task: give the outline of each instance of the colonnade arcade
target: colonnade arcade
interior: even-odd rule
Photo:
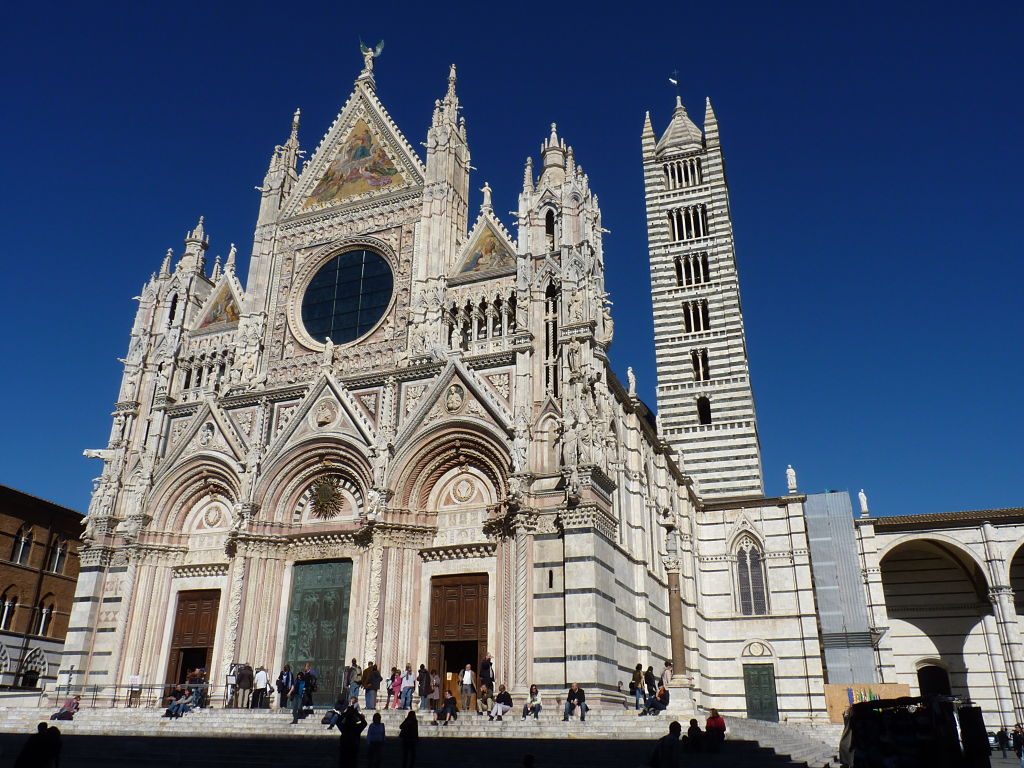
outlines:
[[[999,547],[992,526],[986,522],[988,536],[975,547],[961,542],[959,535],[934,532],[895,537],[879,549],[880,576],[888,625],[878,645],[878,662],[882,681],[907,684],[912,695],[951,694],[971,700],[1008,726],[1024,718],[1024,648],[1017,604],[1024,604],[1024,548],[1019,541],[1010,548]],[[1012,553],[1008,562],[1002,555],[1003,550]]]

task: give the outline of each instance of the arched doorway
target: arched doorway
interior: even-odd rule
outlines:
[[[951,695],[950,679],[948,672],[940,666],[934,665],[925,665],[918,668],[917,673],[918,686],[921,696],[925,697],[937,695]]]

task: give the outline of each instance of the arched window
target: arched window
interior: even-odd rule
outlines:
[[[768,614],[767,605],[763,551],[751,536],[745,535],[738,544],[736,553],[737,565],[737,580],[739,611],[743,616],[759,616]]]
[[[35,630],[35,635],[47,636],[51,627],[54,608],[52,596],[48,596],[40,601]]]
[[[47,570],[59,574],[63,573],[67,555],[68,544],[66,539],[59,537],[55,537],[51,545],[50,555],[47,566]]]
[[[559,382],[558,369],[560,358],[560,348],[558,338],[559,291],[553,283],[547,287],[545,301],[545,351],[544,356],[545,390],[557,397],[559,393]]]
[[[13,592],[13,587],[5,591],[0,597],[0,630],[9,630],[12,628],[15,610],[17,608],[18,600],[17,596]]]
[[[691,351],[691,358],[695,381],[706,381],[710,380],[708,353],[707,348]]]
[[[178,295],[174,294],[171,300],[168,315],[168,328],[172,325],[175,319],[177,310],[178,302]]]
[[[684,279],[682,257],[676,256],[674,259],[674,263],[677,286],[681,286],[684,285]]]
[[[557,242],[555,215],[554,211],[549,209],[545,215],[545,233],[548,252],[554,251]]]
[[[712,422],[710,398],[702,396],[697,399],[697,411],[699,424],[704,425],[710,425]]]
[[[12,563],[27,565],[30,556],[33,540],[32,527],[25,523],[19,530],[15,537],[11,558]]]

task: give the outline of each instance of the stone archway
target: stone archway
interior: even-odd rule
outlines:
[[[938,688],[948,688],[951,693],[974,701],[987,711],[998,712],[1012,711],[1002,655],[986,577],[981,566],[970,553],[946,541],[921,537],[900,542],[886,552],[881,561],[881,577],[890,624],[890,636],[898,682],[907,684],[914,695],[938,692]]]

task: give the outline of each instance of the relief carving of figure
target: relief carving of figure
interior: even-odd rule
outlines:
[[[446,409],[452,414],[461,407],[465,399],[465,393],[463,388],[459,385],[453,384],[447,390],[445,402]]]
[[[579,459],[579,434],[573,418],[570,414],[560,419],[561,431],[562,455],[562,464],[566,467],[575,467]]]
[[[527,460],[529,441],[529,425],[526,414],[525,408],[520,407],[517,412],[514,423],[514,431],[512,457],[512,466],[513,472],[520,472],[524,470],[527,464]]]
[[[580,343],[578,339],[574,339],[567,345],[566,358],[571,374],[575,375],[579,373],[580,365]]]

